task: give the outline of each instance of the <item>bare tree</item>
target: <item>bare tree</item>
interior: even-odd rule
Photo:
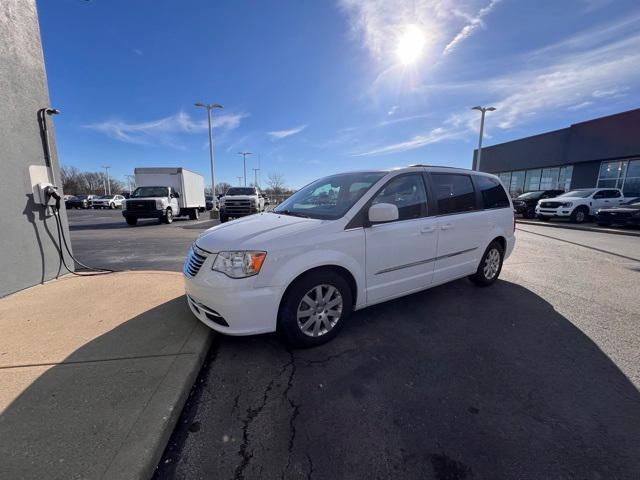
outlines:
[[[60,167],[60,172],[62,185],[62,189],[65,194],[77,194],[84,193],[85,184],[83,176],[81,172],[76,167],[64,165]]]
[[[279,195],[285,193],[286,189],[284,175],[277,173],[269,173],[268,175],[267,184],[269,188],[274,194]]]
[[[216,184],[216,194],[224,194],[226,193],[228,189],[232,187],[232,185],[226,182],[221,182]]]

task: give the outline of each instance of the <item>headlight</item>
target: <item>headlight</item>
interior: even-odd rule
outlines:
[[[155,200],[156,204],[156,209],[163,209],[166,203],[166,200],[164,199],[157,199]]]
[[[640,211],[633,213],[633,215],[631,216],[636,217],[640,217]]]
[[[573,206],[573,203],[571,202],[566,202],[561,204],[561,207],[569,207]]]
[[[243,278],[258,274],[266,257],[267,253],[262,251],[233,251],[229,252],[219,252],[212,266],[212,270],[221,272],[232,278]]]

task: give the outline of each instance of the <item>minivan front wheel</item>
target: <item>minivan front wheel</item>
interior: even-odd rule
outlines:
[[[308,348],[326,343],[335,337],[352,311],[352,293],[347,281],[340,275],[330,270],[323,270],[307,273],[295,281],[288,290],[282,304],[278,320],[278,331],[287,345],[291,347]]]
[[[488,286],[496,281],[501,271],[504,257],[504,250],[499,242],[493,241],[487,248],[477,269],[476,273],[469,277],[472,282],[479,286]]]

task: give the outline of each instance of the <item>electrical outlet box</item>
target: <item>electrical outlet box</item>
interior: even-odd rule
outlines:
[[[52,181],[53,179],[49,168],[44,165],[31,165],[29,168],[29,172],[34,202],[38,204],[46,205],[50,204],[47,200],[41,185],[44,184],[52,185]]]

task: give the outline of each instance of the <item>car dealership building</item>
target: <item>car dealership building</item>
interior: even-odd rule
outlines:
[[[620,187],[627,197],[640,197],[640,108],[617,114],[574,124],[569,127],[521,139],[482,148],[480,170],[497,174],[513,196],[529,191],[560,188],[564,190],[595,187]],[[473,164],[475,170],[477,155],[476,149]]]

